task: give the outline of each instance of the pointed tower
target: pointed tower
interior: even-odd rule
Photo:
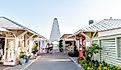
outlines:
[[[50,37],[50,41],[52,42],[57,41],[55,42],[59,41],[60,37],[60,31],[58,22],[57,18],[54,18],[54,19],[51,32]]]

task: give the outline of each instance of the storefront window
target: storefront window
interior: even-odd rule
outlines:
[[[14,46],[15,42],[14,39],[7,39],[6,54],[5,57],[5,61],[12,62],[13,62],[15,55],[15,44]]]

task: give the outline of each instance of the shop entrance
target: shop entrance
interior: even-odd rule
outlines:
[[[4,57],[2,56],[4,56],[4,52],[5,42],[5,38],[0,38],[0,62],[3,62]]]
[[[4,63],[2,64],[7,65],[15,65],[16,63],[14,62],[16,62],[15,49],[15,39],[13,38],[6,38],[5,42],[6,40],[5,45],[6,45],[5,48],[5,52],[4,56],[5,54],[4,59]]]

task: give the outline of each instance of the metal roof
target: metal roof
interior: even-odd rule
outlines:
[[[101,21],[96,23],[91,24],[79,30],[85,32],[90,32],[101,31],[108,30],[112,29],[121,28],[121,19],[105,19]]]
[[[0,17],[0,28],[9,29],[21,29],[19,30],[23,29],[21,30],[26,30],[40,37],[45,38],[43,36],[32,30],[17,23],[5,17]]]
[[[9,19],[5,17],[0,17],[0,27],[8,29],[25,29],[27,28]]]
[[[75,35],[81,32],[95,32],[99,31],[97,32],[102,31],[109,30],[119,28],[121,28],[121,19],[114,19],[110,18],[112,19],[103,19],[102,21],[93,23],[79,30],[72,35]]]

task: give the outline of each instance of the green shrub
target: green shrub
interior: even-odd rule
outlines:
[[[62,52],[63,52],[63,46],[62,41],[64,40],[60,40],[59,43],[59,51]]]
[[[26,59],[27,57],[28,56],[24,53],[26,52],[20,52],[19,58]]]
[[[38,48],[37,50],[38,47],[35,43],[34,46],[32,48],[32,53],[35,54],[36,54],[37,51],[38,53]]]
[[[72,51],[68,52],[68,55],[71,57],[78,57],[79,55],[80,54],[76,51]]]
[[[92,46],[85,49],[85,54],[86,60],[87,60],[91,61],[91,57],[92,58],[94,54],[98,53],[101,49],[98,44],[92,44]]]

